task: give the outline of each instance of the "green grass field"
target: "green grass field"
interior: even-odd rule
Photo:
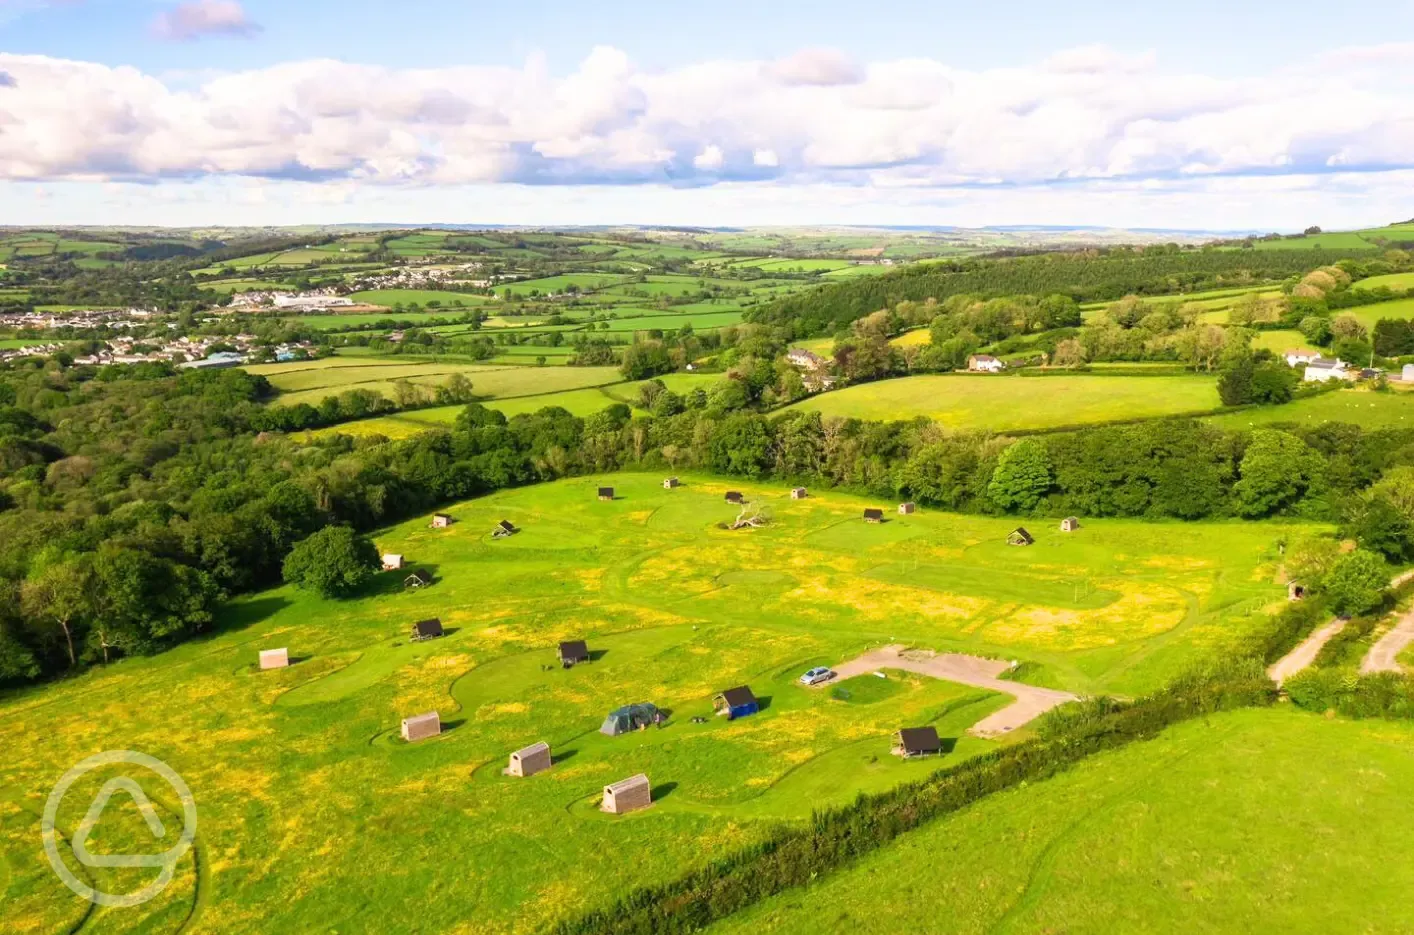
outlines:
[[[1208,411],[1221,407],[1213,379],[1205,376],[1107,376],[1073,375],[1036,377],[948,375],[927,375],[893,379],[858,385],[816,396],[789,407],[834,416],[876,420],[904,420],[923,416],[954,428],[986,428],[1000,432],[1039,429]]]
[[[1341,310],[1332,314],[1336,317],[1346,315],[1352,316],[1368,329],[1373,329],[1380,319],[1407,319],[1414,318],[1414,299],[1404,299]]]
[[[570,286],[575,286],[585,294],[625,280],[622,275],[598,273],[574,273],[509,284],[498,285],[495,290],[499,296],[508,292],[515,296],[526,297],[534,292],[542,296],[564,294]]]
[[[1151,932],[1253,933],[1409,932],[1414,929],[1414,907],[1407,897],[1414,875],[1410,862],[1391,858],[1414,831],[1414,811],[1404,790],[1414,781],[1414,724],[1331,720],[1285,709],[1243,711],[1179,725],[1154,740],[1095,758],[1056,778],[1003,793],[904,836],[899,843],[804,891],[789,891],[708,930],[715,935],[767,932],[789,935],[831,932],[955,935],[982,933],[1066,933],[1070,935]]]
[[[1076,690],[1144,691],[1208,654],[1219,654],[1257,620],[1255,609],[1285,602],[1269,563],[1287,527],[1247,523],[1182,527],[1096,519],[1071,536],[1037,520],[1037,546],[1019,551],[1002,542],[1015,520],[922,513],[874,527],[858,519],[869,500],[827,493],[792,502],[783,488],[730,483],[775,513],[771,527],[742,534],[723,531],[725,482],[689,475],[679,490],[663,491],[658,475],[612,475],[524,488],[449,507],[454,526],[432,531],[425,516],[376,533],[377,545],[434,574],[433,586],[407,593],[392,572],[359,598],[329,602],[286,587],[233,601],[211,637],[0,700],[0,866],[7,867],[6,930],[29,932],[72,931],[86,910],[45,868],[37,828],[47,791],[67,766],[100,749],[140,749],[169,763],[191,786],[200,814],[195,853],[179,863],[174,885],[139,910],[99,911],[84,928],[175,932],[189,919],[233,933],[358,929],[376,912],[380,932],[522,932],[611,899],[625,886],[667,879],[769,831],[771,821],[807,821],[812,810],[885,788],[991,748],[964,729],[1006,702],[996,695],[909,675],[888,688],[842,683],[850,698],[797,685],[799,672],[892,640],[1035,662],[1039,678]],[[658,794],[653,809],[614,820],[594,808],[603,784],[644,771]],[[612,739],[596,732],[608,709],[647,699],[673,712],[668,727]],[[901,762],[886,752],[898,726],[932,724],[958,745],[940,760]],[[560,758],[551,771],[526,781],[500,775],[509,751],[545,739]],[[713,694],[747,683],[765,703],[763,713],[734,723],[710,716]],[[408,746],[396,737],[400,717],[437,709],[450,729],[438,739]],[[152,838],[128,815],[101,826],[103,853]],[[557,640],[585,637],[598,659],[567,672],[551,664]],[[88,776],[59,812],[59,827],[71,833],[104,775]],[[443,640],[409,643],[409,624],[436,615],[449,630]],[[259,649],[285,646],[296,663],[264,674],[254,667]],[[503,518],[523,531],[498,542],[488,533]],[[95,870],[100,884],[139,872]],[[608,504],[593,495],[607,482],[619,496]],[[1060,809],[1040,809],[1048,821],[1068,822]],[[965,863],[946,861],[935,872],[960,872]]]
[[[1242,430],[1286,422],[1313,425],[1331,421],[1351,423],[1369,429],[1388,427],[1408,427],[1414,424],[1414,394],[1403,392],[1378,393],[1362,390],[1341,390],[1275,407],[1260,407],[1208,417],[1204,420],[1228,430]]]
[[[1351,288],[1355,290],[1369,290],[1381,287],[1385,287],[1396,290],[1405,290],[1414,288],[1414,273],[1398,273],[1368,278],[1355,282]]]
[[[393,289],[368,291],[351,294],[349,298],[358,303],[381,306],[389,308],[398,305],[405,307],[415,304],[425,307],[432,302],[440,302],[443,307],[453,308],[458,302],[467,307],[483,304],[491,300],[484,296],[437,290],[421,290]]]
[[[441,385],[454,374],[462,374],[472,381],[474,392],[479,396],[503,398],[553,393],[618,382],[622,379],[617,369],[608,367],[542,368],[436,361],[418,362],[413,358],[375,360],[356,356],[328,358],[320,361],[257,365],[245,369],[265,376],[280,392],[277,402],[282,405],[316,404],[325,397],[355,388],[373,390],[393,399],[393,382],[402,379],[418,385]]]

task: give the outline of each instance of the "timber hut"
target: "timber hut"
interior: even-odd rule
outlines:
[[[1014,546],[1028,546],[1034,543],[1034,539],[1028,531],[1024,527],[1019,527],[1007,536],[1007,544]]]
[[[558,648],[559,660],[563,668],[571,668],[578,663],[590,661],[590,657],[586,642],[582,640],[560,642]]]
[[[1062,532],[1072,532],[1080,529],[1080,524],[1077,518],[1072,516],[1062,520],[1060,527]]]
[[[439,713],[435,711],[404,719],[401,724],[401,736],[405,741],[414,742],[439,735],[441,731],[441,725]]]
[[[898,508],[898,513],[901,515],[911,515],[916,513],[917,508],[915,503],[911,502],[902,502]]]
[[[759,703],[748,686],[739,686],[725,691],[714,698],[714,710],[717,715],[724,715],[730,720],[754,714],[759,712]]]
[[[549,769],[552,764],[551,750],[547,742],[540,742],[510,754],[508,767],[503,771],[504,775],[519,777],[528,777],[545,770]]]
[[[284,648],[264,650],[259,653],[259,666],[261,670],[268,670],[289,667],[288,649]]]
[[[648,777],[644,774],[639,774],[604,787],[601,810],[611,814],[623,814],[651,806],[651,791]]]
[[[599,487],[597,495],[600,501],[613,501],[615,498],[615,491],[613,487]]]
[[[406,589],[418,589],[429,585],[433,582],[429,573],[423,570],[418,570],[413,572],[405,578],[404,584]]]
[[[417,641],[439,638],[444,635],[444,630],[439,618],[432,618],[415,623],[412,628],[411,639]]]
[[[668,477],[663,482],[663,488],[671,490],[680,487],[680,482],[678,477]]]
[[[394,571],[403,569],[404,557],[400,554],[385,554],[381,556],[382,570],[387,571]]]
[[[791,499],[796,500],[802,500],[808,497],[807,489],[803,487],[796,487],[791,490]]]
[[[1290,582],[1288,585],[1288,600],[1294,602],[1304,600],[1306,593],[1306,589],[1303,584],[1296,582]]]
[[[742,493],[738,491],[728,491],[725,495],[725,502],[734,505],[740,505],[744,503],[745,499]]]
[[[896,755],[908,758],[942,754],[942,744],[935,728],[929,725],[928,727],[901,729],[895,736],[892,752]]]
[[[863,517],[866,522],[875,524],[882,523],[884,519],[884,514],[882,509],[874,508],[866,508],[863,513]]]
[[[519,531],[513,524],[508,521],[503,520],[498,522],[492,533],[493,538],[505,538],[510,536]]]
[[[448,528],[452,523],[452,518],[449,514],[443,513],[437,513],[432,516],[431,528]]]

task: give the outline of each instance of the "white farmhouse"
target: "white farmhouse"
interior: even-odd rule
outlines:
[[[1006,363],[992,356],[978,354],[968,358],[968,371],[998,373],[1006,369]]]
[[[1319,352],[1294,349],[1285,351],[1283,356],[1287,365],[1293,368],[1300,365],[1308,365],[1313,361],[1320,357]]]
[[[1338,358],[1332,359],[1318,357],[1307,364],[1303,379],[1307,382],[1327,382],[1331,380],[1355,380],[1355,375],[1348,371],[1346,363]]]

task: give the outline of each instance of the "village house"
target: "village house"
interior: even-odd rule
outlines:
[[[1351,381],[1355,380],[1355,375],[1348,371],[1346,363],[1338,358],[1332,359],[1317,357],[1306,365],[1303,380],[1307,382],[1327,382],[1331,380],[1342,380]]]
[[[1296,349],[1292,349],[1284,352],[1283,356],[1286,363],[1290,367],[1295,367],[1301,365],[1307,365],[1320,357],[1319,352]]]
[[[811,371],[821,370],[827,366],[828,362],[820,356],[805,348],[791,348],[787,354],[787,361],[793,365]]]
[[[1006,363],[992,356],[978,354],[968,358],[968,370],[974,372],[998,373],[1006,369]]]

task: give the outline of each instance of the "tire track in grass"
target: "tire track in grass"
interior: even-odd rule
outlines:
[[[1117,807],[1138,799],[1150,791],[1149,780],[1157,774],[1166,773],[1199,752],[1211,749],[1215,742],[1200,746],[1196,745],[1155,762],[1143,776],[1128,783],[1126,788],[1109,796],[1062,827],[1044,846],[1033,861],[1022,892],[1007,910],[987,931],[988,935],[1009,935],[1014,932],[1024,916],[1034,910],[1046,893],[1050,879],[1061,857],[1062,850],[1081,834],[1086,826],[1110,817]],[[1220,733],[1224,737],[1233,733],[1236,728],[1225,724]],[[1092,758],[1075,765],[1082,768],[1093,764],[1096,760]]]

